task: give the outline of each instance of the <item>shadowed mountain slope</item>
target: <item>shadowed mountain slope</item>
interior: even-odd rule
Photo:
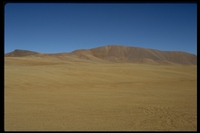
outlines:
[[[12,52],[5,54],[6,57],[20,57],[33,55],[40,54],[37,52],[26,50],[21,50],[17,49]]]
[[[48,54],[41,54],[36,52],[25,50],[16,50],[12,52],[5,55],[6,57],[10,57],[33,56],[45,57],[48,56],[55,57],[61,59],[69,59],[66,57],[71,57],[86,60],[100,61],[121,62],[143,63],[152,64],[181,64],[196,65],[197,63],[197,57],[195,54],[185,53],[187,52],[171,51],[163,51],[152,49],[143,48],[135,47],[131,47],[115,45],[107,45],[109,46],[104,46],[90,49],[86,50],[84,49],[80,50],[76,50],[70,53],[66,53]]]

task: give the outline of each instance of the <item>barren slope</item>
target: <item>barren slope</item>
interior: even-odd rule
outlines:
[[[5,54],[5,57],[20,57],[33,55],[40,54],[37,52],[27,50],[23,50],[17,49],[12,52]]]
[[[133,62],[144,61],[144,62],[144,63],[148,63],[149,62],[145,62],[147,60],[147,61],[150,60],[154,62],[161,63],[169,62],[179,64],[195,64],[197,63],[197,59],[196,55],[187,53],[185,52],[174,52],[168,51],[170,52],[165,51],[161,51],[157,50],[144,48],[132,47],[120,46],[114,45],[110,45],[108,46],[100,47],[92,49],[91,50],[93,55],[96,57],[103,59],[114,61],[129,62]]]
[[[4,111],[4,126],[6,131],[197,131],[197,78],[197,65],[154,65],[131,63],[109,63],[88,61],[76,58],[74,54],[73,56],[62,56],[65,60],[50,56],[46,57],[5,57]],[[86,54],[90,55],[86,50]]]
[[[89,61],[104,62],[127,62],[149,64],[177,64],[192,65],[196,65],[197,63],[197,57],[196,55],[184,52],[161,51],[153,49],[142,48],[134,47],[130,47],[114,45],[107,45],[109,46],[105,46],[86,50],[76,50],[70,53],[66,53],[48,54],[40,54],[40,53],[21,50],[16,50],[13,52],[6,54],[7,57],[12,57],[29,56],[46,57],[44,58],[51,57],[57,58],[63,60],[68,60],[69,58],[85,60]]]

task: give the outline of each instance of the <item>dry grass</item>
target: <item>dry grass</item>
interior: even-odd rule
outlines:
[[[66,61],[46,59],[35,57],[25,57],[19,58],[5,57],[5,86],[4,90],[5,116],[4,123],[6,131],[73,131],[71,130],[80,131],[144,131],[197,131],[197,67],[192,65],[185,66],[181,65],[154,65],[126,63],[113,63],[81,62],[81,60],[71,61]]]

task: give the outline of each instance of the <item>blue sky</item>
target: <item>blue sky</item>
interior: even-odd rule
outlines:
[[[5,53],[18,49],[30,50],[38,52],[48,53],[71,52],[78,49],[88,49],[112,44],[155,49],[167,51],[182,51],[197,54],[197,4],[193,3],[189,4],[190,3],[182,4],[184,3],[174,4],[159,4],[153,3],[149,4],[127,3],[129,4],[115,3],[111,4],[105,3],[98,4],[84,3],[39,3],[9,3],[5,5],[4,32],[5,30],[4,39],[4,43]]]

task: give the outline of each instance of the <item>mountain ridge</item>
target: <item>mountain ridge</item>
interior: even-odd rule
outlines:
[[[163,51],[154,49],[146,48],[134,47],[119,45],[106,45],[108,46],[104,46],[88,49],[80,49],[70,52],[51,54],[43,54],[41,53],[28,50],[23,50],[17,49],[12,52],[5,54],[5,57],[16,57],[37,56],[52,56],[61,58],[65,56],[72,56],[76,58],[87,60],[102,60],[112,62],[119,62],[146,63],[150,63],[148,62],[155,64],[160,63],[158,64],[166,63],[185,64],[189,64],[196,65],[197,63],[197,56],[194,54],[189,53],[181,51]]]

